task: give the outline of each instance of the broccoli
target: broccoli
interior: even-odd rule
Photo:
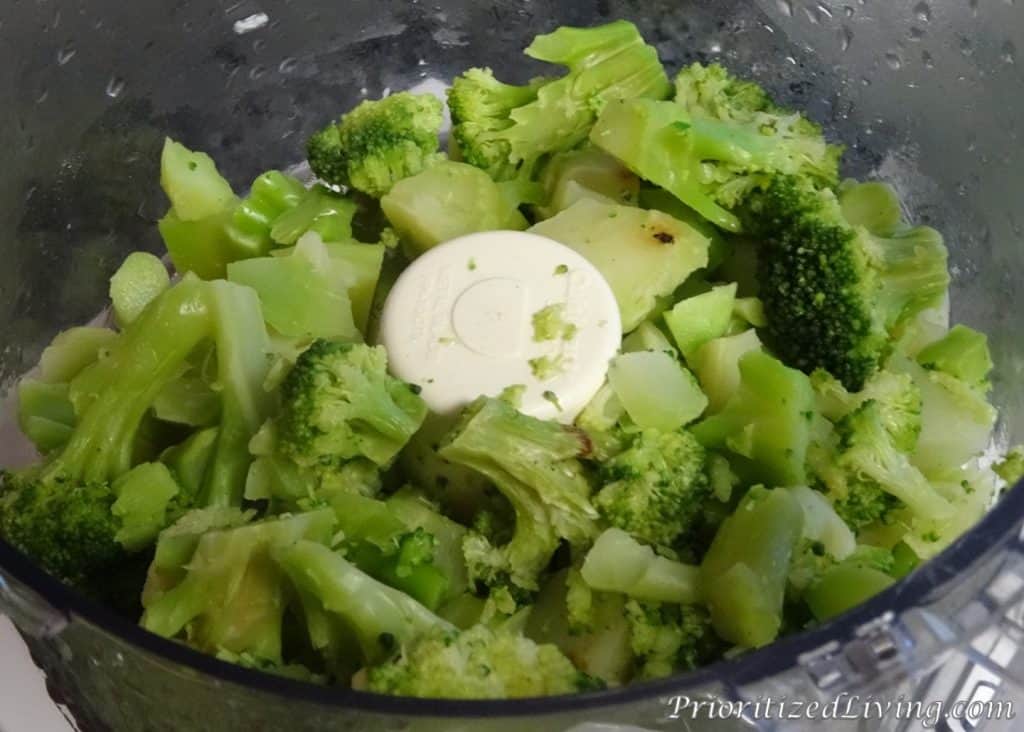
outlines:
[[[680,671],[688,671],[711,662],[725,650],[725,645],[715,634],[707,610],[699,606],[641,602],[629,599],[624,606],[630,629],[631,646],[637,662],[635,678],[648,679],[665,677]]]
[[[746,352],[739,361],[740,383],[732,397],[722,409],[692,427],[693,435],[706,447],[716,449],[725,448],[738,457],[732,462],[746,464],[754,480],[777,486],[801,485],[806,482],[805,461],[815,409],[813,390],[806,375],[785,366],[779,361],[760,350]]]
[[[650,547],[640,543],[623,530],[613,527],[602,532],[586,555],[581,570],[581,576],[588,586],[596,590],[621,593],[640,600],[690,604],[701,601],[701,589],[699,585],[699,569],[694,566],[658,555]]]
[[[608,369],[608,381],[633,423],[642,428],[652,428],[666,432],[675,431],[699,417],[707,405],[707,398],[700,389],[695,376],[671,355],[663,351],[640,351],[620,354],[613,359]],[[651,384],[658,384],[659,388],[656,392],[650,388]]]
[[[301,539],[319,545],[328,543],[334,534],[335,518],[333,511],[323,509],[309,513],[271,518],[260,522],[238,525],[243,519],[224,514],[209,517],[185,515],[182,526],[173,526],[168,530],[167,547],[161,535],[144,599],[145,612],[140,622],[145,629],[170,639],[184,633],[190,645],[206,652],[226,651],[235,654],[247,654],[274,664],[282,663],[282,627],[288,602],[288,583],[270,555],[275,548],[292,546]]]
[[[400,180],[419,173],[440,159],[438,135],[443,121],[442,104],[436,97],[402,92],[377,100],[366,100],[342,117],[339,122],[328,126],[313,135],[307,142],[307,157],[313,172],[321,179],[332,185],[349,187],[375,198],[383,196]]]
[[[388,466],[424,421],[427,410],[425,404],[410,386],[387,374],[386,353],[382,347],[318,340],[300,356],[281,386],[282,410],[277,419],[279,450],[301,467],[334,465],[363,456],[380,466]]]
[[[863,602],[895,581],[893,575],[896,564],[893,553],[887,549],[864,545],[858,546],[843,558],[838,558],[827,551],[820,542],[803,540],[795,553],[790,565],[788,595],[791,601],[805,603],[816,620],[825,620]]]
[[[783,489],[768,490],[756,485],[748,491],[733,513],[720,526],[700,568],[700,582],[715,630],[720,637],[734,644],[749,648],[759,647],[774,641],[782,624],[782,609],[790,562],[803,533],[803,509],[792,493]]]
[[[450,462],[468,467],[488,477],[508,500],[515,512],[515,530],[510,542],[497,548],[482,534],[475,532],[468,534],[465,545],[470,576],[490,586],[508,583],[525,590],[538,589],[538,577],[548,564],[561,540],[579,547],[597,534],[597,513],[589,501],[590,488],[577,457],[584,455],[590,450],[586,437],[575,429],[523,415],[502,399],[481,397],[468,407],[440,450],[439,455]]]
[[[85,582],[88,576],[116,563],[126,551],[139,549],[193,500],[197,505],[239,505],[250,460],[247,443],[265,414],[266,396],[262,389],[266,360],[266,334],[254,292],[225,282],[204,282],[188,277],[153,300],[111,345],[107,356],[82,370],[71,382],[70,393],[78,419],[66,443],[43,463],[4,476],[0,496],[0,535],[35,559],[50,572],[76,585]],[[199,490],[176,501],[180,486],[157,467],[136,467],[135,447],[142,435],[147,410],[168,382],[177,376],[190,353],[209,338],[216,341],[222,393],[222,413],[217,442]],[[159,478],[151,483],[138,477],[144,469]]]
[[[123,326],[137,318],[147,304],[170,286],[170,278],[165,264],[156,256],[148,252],[134,252],[129,254],[110,280],[109,292],[116,321]]]
[[[545,163],[540,176],[545,202],[535,208],[542,218],[549,218],[566,209],[582,198],[593,198],[601,202],[626,205],[637,205],[640,193],[640,179],[611,156],[594,147],[590,146],[554,155]]]
[[[452,137],[461,159],[486,171],[496,180],[509,180],[523,174],[531,177],[536,163],[546,154],[570,150],[585,140],[601,109],[611,101],[641,97],[662,99],[670,93],[670,85],[653,47],[645,44],[636,27],[627,21],[618,21],[593,28],[562,27],[552,33],[536,37],[525,53],[536,60],[567,66],[569,73],[557,80],[537,79],[522,88],[498,82],[489,69],[471,69],[455,79],[448,95],[453,122]]]
[[[600,465],[599,473],[603,486],[593,499],[594,504],[608,523],[626,531],[644,542],[664,546],[672,546],[676,539],[692,530],[710,493],[710,487],[706,467],[706,451],[692,435],[684,431],[662,433],[656,430],[643,430],[626,450]]]
[[[995,472],[1009,485],[1014,485],[1024,477],[1024,445],[1018,445],[1009,450],[999,462],[994,467]]]
[[[925,347],[917,353],[916,360],[924,369],[939,371],[949,375],[982,392],[986,392],[990,389],[989,374],[993,366],[986,335],[963,325],[957,324],[941,339]]]
[[[909,375],[883,371],[878,371],[868,379],[861,390],[852,394],[847,391],[840,382],[822,369],[816,369],[810,376],[816,394],[818,407],[822,415],[833,422],[840,420],[866,401],[871,400],[876,402],[885,425],[897,448],[904,452],[913,453],[921,431],[922,398],[920,389]]]
[[[507,630],[494,630],[480,624],[464,631],[436,631],[403,648],[398,659],[368,668],[366,689],[377,693],[432,698],[499,699],[560,694],[602,689],[603,683],[576,669],[555,645],[537,643]]]
[[[301,540],[289,545],[280,545],[272,549],[271,556],[290,579],[301,597],[308,615],[314,613],[329,624],[339,623],[354,634],[358,649],[364,663],[378,663],[391,657],[398,650],[435,630],[450,631],[453,627],[406,594],[379,582],[360,570],[339,553],[316,541]]]
[[[734,210],[773,174],[796,174],[802,179],[821,185],[833,185],[838,181],[837,167],[841,149],[827,145],[818,127],[798,114],[776,108],[764,94],[750,93],[753,84],[732,80],[719,65],[706,68],[697,64],[682,71],[677,81],[677,98],[673,103],[641,99],[609,103],[590,133],[591,142],[622,161],[639,176],[667,190],[713,224],[733,232],[744,228]]]
[[[850,224],[843,216],[839,199],[829,190],[817,190],[806,178],[776,175],[762,192],[752,195],[747,202],[748,216],[763,242],[758,258],[760,290],[768,323],[765,332],[768,343],[785,362],[808,373],[819,367],[825,369],[852,391],[859,390],[878,366],[889,347],[889,334],[908,319],[942,299],[948,287],[947,253],[940,234],[929,227],[903,228],[885,238]]]
[[[917,468],[912,465],[909,456],[900,450],[888,429],[882,409],[877,401],[869,399],[835,424],[840,443],[836,462],[847,474],[847,496],[867,491],[866,496],[853,505],[861,511],[880,511],[876,490],[880,489],[908,507],[915,520],[931,522],[943,520],[952,513],[952,505],[944,496],[935,490]],[[853,514],[848,504],[842,511]],[[851,523],[862,524],[864,519],[857,519]]]

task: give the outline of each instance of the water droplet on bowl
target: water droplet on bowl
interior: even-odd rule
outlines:
[[[776,4],[778,8],[779,12],[788,17],[792,17],[793,13],[793,8],[791,0],[776,0]]]
[[[279,73],[288,74],[294,71],[298,64],[297,60],[293,57],[288,57],[281,61],[278,67]]]
[[[844,7],[843,11],[846,18],[853,18],[856,12],[855,8],[849,5],[845,6]]]
[[[265,68],[261,65],[257,65],[250,69],[248,76],[253,81],[257,80],[263,76],[265,72]]]
[[[927,2],[919,2],[916,6],[915,4],[913,11],[916,18],[920,21],[925,23],[930,22],[932,15],[931,8]]]
[[[935,65],[934,60],[931,54],[927,51],[923,51],[921,55],[921,59],[922,63],[926,69],[933,69]]]
[[[959,47],[961,54],[968,57],[972,55],[974,51],[973,46],[970,40],[966,37],[961,37]]]
[[[900,70],[902,67],[902,61],[899,55],[893,51],[889,51],[884,54],[884,59],[887,66],[893,70]]]
[[[920,28],[915,26],[910,28],[908,32],[908,39],[913,42],[919,42],[924,38],[926,34],[924,30]]]
[[[123,91],[125,87],[125,81],[119,77],[115,76],[110,78],[105,89],[105,94],[111,98],[117,98]]]
[[[1000,51],[1000,57],[1003,62],[1009,64],[1015,64],[1016,58],[1016,46],[1011,40],[1007,40],[1002,45]]]
[[[46,101],[49,93],[47,88],[43,86],[37,93],[35,103],[40,104]]]
[[[63,66],[70,62],[73,59],[77,52],[72,43],[68,41],[62,48],[58,50],[57,57],[57,63],[59,66]]]

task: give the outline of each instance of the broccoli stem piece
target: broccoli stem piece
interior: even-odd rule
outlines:
[[[581,571],[582,576],[587,585],[596,590],[621,593],[640,600],[688,604],[701,602],[700,568],[656,555],[650,547],[639,543],[623,530],[616,528],[608,528],[600,535],[586,556]]]
[[[848,564],[840,564],[827,571],[820,579],[809,587],[804,597],[809,607],[817,620],[824,621],[860,604],[893,584],[895,580],[887,574],[876,569]]]
[[[689,363],[699,348],[707,342],[725,335],[729,325],[735,303],[736,283],[713,287],[710,291],[682,300],[662,316],[680,350]]]
[[[990,388],[989,375],[993,366],[986,335],[961,324],[957,324],[941,339],[925,347],[917,354],[916,359],[925,369],[941,371],[985,393]]]
[[[715,630],[723,639],[747,648],[761,647],[774,640],[782,624],[782,609],[791,557],[802,535],[803,511],[798,501],[788,491],[754,486],[742,500],[734,513],[722,523],[701,565],[700,582]]]
[[[608,381],[627,413],[637,426],[671,432],[698,418],[707,406],[707,399],[701,390],[694,375],[670,355],[662,351],[642,351],[622,354],[612,360],[608,373]],[[659,385],[656,392],[651,389],[652,384]]]
[[[299,589],[319,601],[325,611],[345,621],[355,631],[366,662],[378,662],[392,655],[395,650],[436,629],[450,631],[452,627],[406,594],[378,582],[326,546],[310,541],[299,541],[290,546],[278,548],[273,554],[275,560]]]
[[[140,314],[147,304],[170,286],[170,278],[165,265],[159,258],[147,252],[132,252],[124,261],[117,271],[111,278],[109,291],[116,320],[122,327],[131,322]]]

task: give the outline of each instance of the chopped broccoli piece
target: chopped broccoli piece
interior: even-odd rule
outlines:
[[[331,541],[336,516],[326,509],[309,513],[278,517],[255,523],[225,528],[216,527],[199,535],[192,552],[180,551],[190,542],[180,538],[189,534],[196,519],[186,516],[185,527],[169,530],[170,541],[177,545],[173,551],[164,552],[158,565],[151,573],[154,583],[165,582],[158,590],[151,585],[144,601],[145,612],[140,623],[145,629],[170,639],[184,633],[190,645],[207,652],[245,653],[272,663],[281,663],[282,629],[287,604],[288,584],[270,555],[275,549],[289,547],[303,540],[329,553],[329,549],[320,545]],[[167,581],[172,553],[185,560],[178,565],[178,582]]]
[[[728,328],[735,302],[736,284],[717,286],[706,292],[682,300],[663,316],[674,340],[688,362],[699,348],[710,340],[723,336]]]
[[[538,79],[523,87],[511,86],[497,81],[489,69],[471,69],[455,79],[448,96],[453,122],[452,136],[461,159],[486,171],[496,180],[510,180],[523,169],[530,176],[536,163],[546,154],[570,150],[585,140],[601,109],[611,101],[638,97],[665,98],[671,89],[654,48],[645,44],[636,27],[625,20],[591,28],[561,27],[552,33],[536,37],[524,53],[535,59],[568,67],[568,74],[555,80]]]
[[[697,376],[702,390],[708,397],[708,414],[714,414],[723,409],[739,387],[741,381],[739,363],[743,356],[749,352],[761,350],[762,345],[755,329],[749,329],[734,335],[728,335],[710,340],[700,347],[687,361]]]
[[[599,536],[587,554],[581,570],[582,579],[593,589],[608,592],[618,592],[640,600],[689,604],[701,601],[700,568],[657,555],[650,547],[640,543],[623,530],[616,528],[608,528]]]
[[[993,366],[988,346],[987,336],[966,326],[958,324],[954,326],[943,338],[923,348],[916,356],[917,362],[926,369],[940,371],[984,392],[990,389],[989,374]]]
[[[638,178],[613,157],[594,147],[584,148],[554,155],[544,166],[541,176],[541,182],[545,195],[545,204],[536,207],[542,218],[549,218],[566,209],[582,198],[591,198],[606,203],[628,205],[636,205],[639,197],[640,182]]]
[[[799,503],[803,512],[803,538],[816,543],[820,543],[829,555],[840,560],[845,559],[856,550],[856,539],[850,528],[826,497],[821,493],[804,486],[793,486],[788,489]]]
[[[170,286],[170,278],[165,265],[159,258],[147,252],[134,252],[129,255],[111,278],[109,291],[116,320],[122,326],[129,324],[140,315],[147,304]]]
[[[338,463],[364,456],[381,467],[388,465],[421,425],[427,413],[426,405],[410,386],[389,376],[384,348],[319,340],[302,354],[281,387],[283,406],[278,418],[280,450],[300,466],[313,467],[327,463]]]
[[[301,236],[309,232],[315,232],[324,242],[337,242],[350,240],[352,233],[352,220],[358,208],[355,202],[336,193],[325,186],[318,184],[303,192],[293,208],[282,213],[274,219],[270,234],[275,243],[286,246],[294,245]]]
[[[706,462],[706,451],[694,437],[685,431],[671,432],[644,430],[636,436],[628,448],[600,466],[600,476],[603,486],[592,501],[608,523],[647,543],[670,547],[677,538],[692,531],[699,518],[710,491]]]
[[[994,467],[995,472],[1008,484],[1012,486],[1024,477],[1024,445],[1018,445],[1009,450],[999,462]]]
[[[637,668],[635,678],[644,679],[662,678],[684,670],[692,670],[713,660],[724,650],[725,644],[715,635],[707,609],[697,606],[654,603],[629,600],[624,607],[630,628],[632,650],[637,660]]]
[[[803,525],[803,509],[793,494],[783,489],[768,490],[757,485],[749,490],[732,515],[720,526],[700,568],[700,580],[715,630],[724,639],[741,647],[754,648],[768,644],[775,639],[781,626],[783,601],[791,559],[802,535]]]
[[[811,424],[815,411],[814,395],[808,377],[800,372],[786,367],[776,359],[759,350],[747,352],[739,361],[740,384],[730,400],[721,410],[696,424],[692,429],[698,440],[707,447],[717,449],[724,448],[749,461],[755,480],[778,486],[800,485],[806,482],[805,464]]]
[[[76,421],[74,406],[69,396],[69,388],[67,383],[48,383],[32,378],[24,378],[17,384],[18,406],[18,423],[22,432],[35,446],[40,453],[45,454],[64,446],[73,432]]]
[[[805,601],[818,621],[826,620],[862,603],[892,585],[896,580],[888,574],[872,568],[842,563],[828,570],[813,584],[806,590]]]
[[[486,173],[475,167],[461,162],[441,161],[420,173],[399,182],[381,200],[381,208],[401,238],[406,252],[410,256],[417,256],[437,245],[461,236],[477,232],[495,230],[521,230],[527,228],[527,221],[519,211],[515,202],[509,201],[500,188]]]
[[[43,351],[40,357],[38,379],[45,383],[68,383],[86,367],[107,354],[119,336],[116,332],[108,328],[85,326],[71,328],[57,334],[52,341]]]
[[[466,557],[471,577],[490,586],[508,581],[514,586],[527,590],[537,589],[539,575],[549,563],[561,540],[579,547],[596,535],[596,511],[589,501],[590,487],[576,458],[588,451],[587,438],[576,430],[523,415],[503,400],[482,397],[469,406],[439,452],[442,458],[484,474],[510,502],[515,514],[515,532],[508,544],[496,547],[480,533],[472,532],[466,538]]]
[[[834,422],[841,419],[868,400],[875,401],[888,431],[898,449],[908,453],[914,452],[921,430],[922,397],[920,388],[909,375],[879,370],[867,381],[859,392],[849,393],[838,380],[819,368],[811,374],[811,383],[815,390],[819,410],[823,416]]]
[[[310,166],[318,177],[330,184],[351,187],[375,198],[383,196],[400,180],[417,174],[440,159],[438,135],[442,124],[442,102],[433,96],[402,92],[377,100],[366,100],[342,117],[340,122],[330,125],[312,136],[308,141],[307,154]]]
[[[556,340],[570,340],[576,335],[577,329],[576,325],[566,320],[565,312],[566,308],[565,303],[556,303],[545,306],[532,315],[533,341],[542,342]]]
[[[903,228],[884,239],[844,220],[839,202],[831,191],[814,189],[806,180],[793,176],[776,176],[764,191],[748,200],[749,214],[764,241],[758,257],[760,290],[768,323],[766,330],[768,341],[784,361],[808,373],[820,367],[837,377],[849,390],[859,390],[879,365],[889,346],[889,333],[921,311],[933,305],[945,295],[949,281],[946,249],[938,232],[928,227]]]
[[[156,298],[112,345],[108,356],[81,370],[71,385],[78,420],[65,445],[45,463],[5,476],[0,492],[0,534],[52,573],[77,585],[118,561],[128,549],[137,549],[142,540],[131,530],[141,523],[151,527],[169,501],[165,483],[153,486],[152,496],[133,482],[130,501],[126,496],[117,517],[111,510],[123,485],[116,482],[136,465],[135,451],[149,406],[198,345],[211,338],[217,342],[223,388],[222,425],[215,452],[196,499],[199,505],[227,505],[239,503],[250,459],[246,445],[263,412],[266,395],[262,392],[265,332],[254,293],[225,282],[204,282],[188,277]],[[173,520],[172,510],[162,513],[166,520]]]
[[[230,185],[219,173],[213,160],[205,153],[192,151],[169,138],[165,138],[161,159],[160,185],[169,198],[178,218],[182,221],[197,221],[219,213],[232,205],[236,200]]]
[[[602,683],[577,670],[555,645],[537,644],[529,639],[505,630],[493,630],[481,624],[467,630],[434,632],[403,648],[398,659],[367,669],[367,689],[378,693],[431,698],[499,699],[571,693],[602,688]]]
[[[608,373],[608,381],[625,410],[637,426],[671,432],[699,417],[707,405],[707,399],[701,390],[694,375],[665,351],[639,351],[619,355],[612,360]],[[651,389],[652,384],[658,384],[657,392]]]

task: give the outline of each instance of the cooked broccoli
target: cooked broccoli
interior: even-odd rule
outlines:
[[[666,432],[675,431],[699,417],[707,405],[707,398],[700,389],[695,376],[671,355],[663,351],[640,351],[620,354],[613,359],[608,369],[608,381],[632,422],[641,428],[651,428]],[[659,384],[659,391],[653,391],[650,384]]]
[[[438,154],[439,134],[442,123],[442,102],[433,96],[402,92],[377,100],[366,100],[342,117],[338,123],[331,124],[313,135],[307,143],[307,156],[311,168],[318,177],[333,185],[350,187],[376,198],[383,196],[400,180],[419,173],[442,157]]]
[[[541,218],[549,218],[566,209],[582,198],[592,198],[601,202],[628,205],[637,205],[640,191],[640,179],[614,158],[595,147],[589,146],[554,155],[545,163],[540,176],[541,186],[544,193],[544,204],[535,207]]]
[[[805,464],[811,425],[815,412],[814,394],[807,376],[783,365],[780,361],[759,350],[747,352],[739,361],[740,384],[730,400],[720,411],[706,418],[692,427],[693,434],[705,447],[717,449],[724,448],[745,461],[754,480],[777,486],[799,485],[806,482]]]
[[[452,136],[462,160],[488,171],[495,180],[511,180],[522,170],[531,175],[536,162],[549,153],[570,150],[585,140],[601,109],[611,101],[641,97],[663,99],[670,91],[670,85],[653,47],[645,44],[636,27],[627,21],[618,21],[593,28],[562,27],[552,33],[536,37],[525,53],[534,59],[568,67],[569,73],[555,80],[538,79],[521,88],[498,82],[489,69],[471,69],[455,79],[448,96],[453,122]]]
[[[726,230],[739,231],[742,223],[734,211],[750,192],[762,186],[768,176],[775,174],[794,174],[823,186],[838,183],[837,167],[841,149],[827,144],[819,128],[798,114],[779,109],[755,85],[734,80],[719,66],[703,67],[697,63],[679,73],[675,102],[663,102],[641,99],[608,104],[590,134],[591,142],[623,162],[641,177],[664,188],[709,221]]]
[[[749,490],[732,515],[722,523],[701,565],[700,582],[714,627],[719,636],[734,644],[749,648],[761,647],[774,640],[781,628],[783,603],[791,559],[803,534],[803,509],[793,494],[783,489],[767,490],[759,485]]]
[[[616,528],[608,528],[599,536],[587,554],[581,569],[581,576],[588,586],[596,590],[621,593],[636,599],[663,602],[691,604],[701,601],[701,590],[699,584],[699,569],[694,566],[658,555],[650,547],[640,543],[623,530]]]
[[[943,338],[927,346],[917,353],[916,360],[926,369],[939,371],[949,375],[982,392],[986,392],[990,389],[989,374],[993,366],[986,335],[963,325],[957,324]]]
[[[137,318],[147,304],[170,286],[170,278],[165,264],[156,256],[148,252],[134,252],[129,254],[110,280],[109,292],[116,321],[123,326]]]
[[[811,373],[811,383],[815,390],[819,410],[823,416],[834,422],[841,419],[868,400],[875,400],[885,425],[897,448],[904,452],[913,453],[921,431],[922,398],[920,389],[909,375],[880,370],[869,378],[860,391],[853,393],[848,392],[840,382],[822,369],[818,369]]]
[[[684,431],[662,433],[656,430],[644,430],[638,434],[627,449],[601,465],[599,470],[602,487],[592,501],[608,523],[630,533],[637,538],[651,544],[671,547],[677,538],[691,531],[710,492],[706,462],[706,451],[692,435]]]
[[[377,693],[432,698],[497,699],[562,694],[603,688],[603,683],[577,670],[555,645],[535,643],[529,639],[506,630],[493,630],[483,625],[477,625],[467,630],[434,632],[403,648],[399,658],[368,669],[366,689]]]
[[[168,533],[169,547],[158,548],[144,600],[145,611],[140,622],[149,631],[171,639],[183,634],[190,645],[207,652],[225,651],[235,654],[245,654],[275,664],[282,663],[282,627],[288,602],[288,583],[270,555],[277,548],[291,546],[302,540],[320,547],[330,541],[334,532],[335,518],[333,511],[323,509],[314,512],[273,518],[246,525],[213,528],[197,535],[191,532],[208,519],[186,515],[183,527],[172,527]],[[224,517],[214,516],[209,522],[225,521]]]
[[[821,367],[836,377],[850,390],[858,391],[875,370],[888,349],[890,333],[903,322],[942,299],[948,286],[947,253],[940,234],[929,227],[903,228],[885,238],[846,222],[838,198],[830,191],[816,189],[806,178],[776,175],[763,191],[748,198],[748,216],[764,241],[758,256],[760,289],[768,324],[765,330],[768,344],[789,364],[808,372]]]
[[[523,415],[503,400],[481,397],[469,406],[439,452],[444,459],[470,468],[488,477],[511,504],[516,518],[514,535],[505,546],[496,547],[485,537],[475,532],[467,536],[465,547],[470,576],[491,586],[507,581],[519,588],[532,591],[538,587],[538,577],[548,564],[561,540],[579,547],[597,534],[597,513],[589,501],[590,488],[577,457],[587,454],[589,448],[586,437],[576,430]]]
[[[339,463],[363,456],[381,466],[387,466],[422,424],[427,412],[424,402],[410,386],[387,374],[386,353],[382,347],[318,340],[301,355],[281,386],[282,410],[277,420],[280,451],[304,468]]]
[[[995,472],[1008,484],[1012,486],[1024,477],[1024,445],[1018,445],[1009,450],[1003,458],[994,467]]]
[[[199,505],[236,505],[240,502],[249,460],[247,442],[264,414],[266,396],[261,389],[265,369],[266,335],[254,292],[225,282],[208,282],[189,277],[157,297],[111,345],[108,356],[83,369],[71,382],[70,393],[78,419],[65,445],[44,463],[4,477],[0,495],[0,534],[56,575],[77,584],[118,560],[127,549],[138,550],[193,500]],[[179,487],[170,475],[163,475],[158,467],[144,469],[159,477],[150,490],[137,472],[136,444],[143,433],[147,410],[164,386],[177,376],[190,353],[208,339],[214,339],[220,356],[218,363],[223,385],[221,427],[214,454],[196,496],[182,496],[180,505],[172,506]]]
[[[692,670],[713,660],[725,649],[725,644],[715,634],[707,610],[699,606],[641,602],[629,599],[624,606],[631,633],[631,646],[637,662],[635,678],[648,679],[665,677],[677,672]]]
[[[821,543],[803,540],[794,555],[790,567],[788,593],[788,599],[794,602],[805,602],[815,619],[821,621],[838,614],[865,601],[894,582],[895,560],[892,552],[883,548],[864,545],[858,546],[844,558],[840,559],[829,553]]]

